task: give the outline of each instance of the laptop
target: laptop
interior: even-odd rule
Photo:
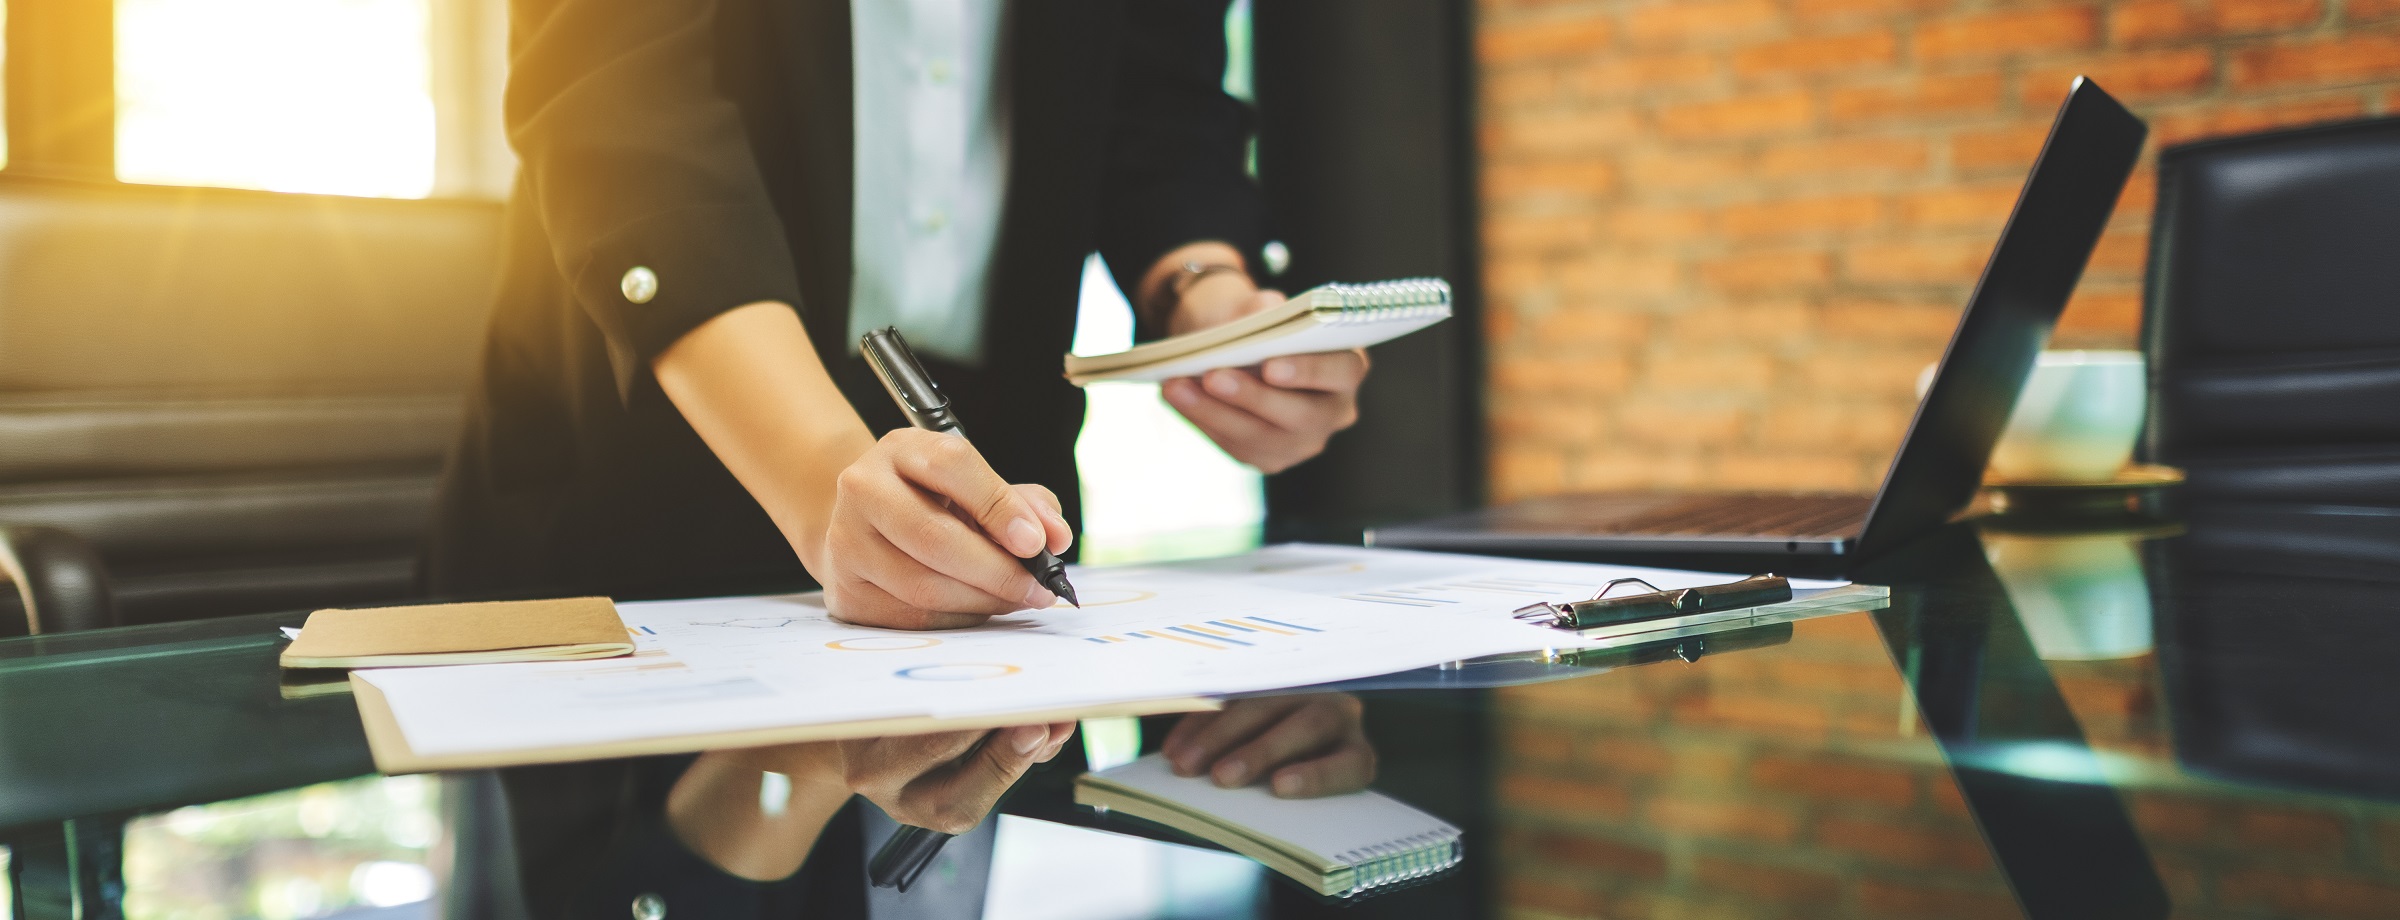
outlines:
[[[1377,546],[1498,554],[1551,555],[1646,553],[1842,557],[1853,563],[1871,559],[1944,524],[1973,499],[1996,441],[2037,358],[2089,260],[2142,149],[2147,126],[2091,81],[2078,76],[2058,115],[1877,495],[1611,493],[1547,497],[1370,532],[1368,541]]]

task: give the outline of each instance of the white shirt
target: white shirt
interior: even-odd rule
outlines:
[[[1006,171],[1008,125],[1000,59],[1003,3],[998,0],[852,0],[854,115],[853,271],[849,341],[884,325],[899,326],[916,351],[969,364],[980,363],[984,290],[1002,211]]]

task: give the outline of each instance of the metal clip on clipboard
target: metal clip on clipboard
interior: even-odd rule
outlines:
[[[1539,602],[1515,610],[1518,619],[1545,623],[1555,628],[1578,630],[1759,607],[1791,601],[1794,595],[1788,579],[1772,575],[1759,575],[1731,583],[1665,591],[1639,578],[1619,578],[1608,583],[1590,599],[1565,603]],[[1636,584],[1649,589],[1646,593],[1609,597],[1610,592],[1625,584]]]

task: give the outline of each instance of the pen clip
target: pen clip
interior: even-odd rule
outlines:
[[[958,432],[960,428],[947,397],[924,368],[896,327],[889,326],[864,334],[860,339],[861,353],[878,379],[903,410],[912,426],[925,430]]]
[[[1773,604],[1791,600],[1792,595],[1788,579],[1773,575],[1760,575],[1725,584],[1664,591],[1640,578],[1621,578],[1610,581],[1588,600],[1563,603],[1541,602],[1517,609],[1513,614],[1520,620],[1545,621],[1555,628],[1576,629]],[[1637,584],[1649,591],[1609,598],[1608,593],[1625,584]]]

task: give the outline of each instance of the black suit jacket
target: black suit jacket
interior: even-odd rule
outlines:
[[[469,417],[443,485],[427,575],[436,594],[598,593],[628,598],[796,589],[809,584],[785,540],[668,402],[648,367],[680,335],[731,307],[768,299],[794,304],[851,405],[879,432],[904,424],[846,340],[852,253],[852,97],[848,0],[515,0],[506,120],[522,165],[508,214],[506,268]],[[1254,254],[1264,235],[1263,204],[1242,166],[1250,112],[1222,91],[1224,0],[1016,0],[1005,15],[1002,64],[1012,146],[980,363],[933,367],[994,468],[1009,481],[1044,483],[1077,513],[1072,446],[1082,418],[1082,395],[1062,380],[1084,255],[1100,250],[1126,289],[1167,250],[1195,240],[1223,240]],[[656,273],[656,296],[637,305],[620,293],[620,279],[635,265]]]
[[[668,402],[648,367],[678,337],[726,309],[767,299],[793,304],[851,404],[878,431],[903,424],[845,340],[851,271],[852,99],[848,0],[514,0],[507,124],[522,165],[508,214],[506,268],[465,427],[443,482],[427,571],[430,589],[444,596],[607,594],[621,599],[795,590],[811,586],[785,540]],[[988,284],[984,355],[970,366],[933,366],[988,459],[1007,480],[1047,484],[1076,513],[1072,444],[1081,423],[1082,397],[1061,378],[1085,254],[1100,250],[1126,287],[1169,249],[1196,240],[1225,240],[1254,255],[1263,237],[1263,206],[1242,168],[1249,112],[1222,92],[1224,0],[1015,0],[1003,20],[1011,151],[1001,232]],[[658,810],[676,763],[618,761],[512,771],[506,778],[533,915],[624,917],[626,891],[678,892],[669,910],[706,903],[703,913],[787,913],[795,902],[855,913],[858,856],[837,830],[806,872],[785,885],[758,887],[709,872],[661,834]],[[658,276],[656,296],[637,305],[620,293],[620,278],[636,265]]]

